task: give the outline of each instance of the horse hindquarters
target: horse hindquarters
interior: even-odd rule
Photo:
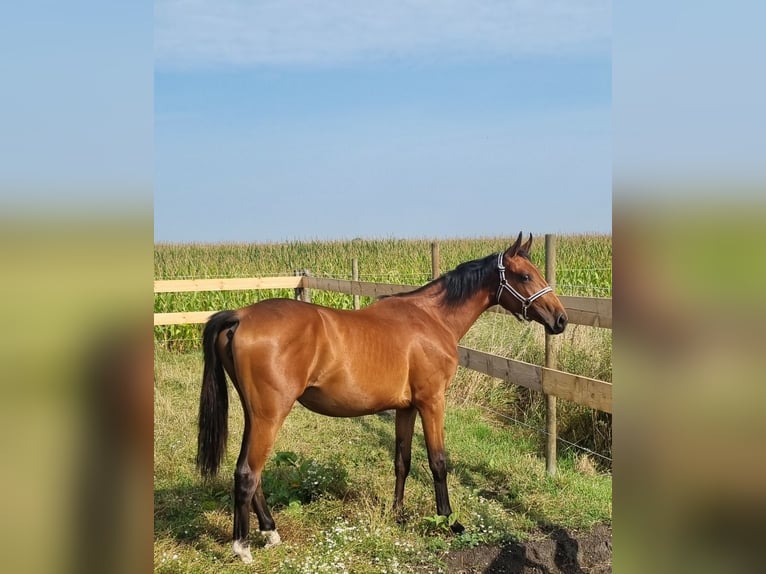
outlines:
[[[295,377],[278,367],[272,352],[273,347],[270,338],[267,345],[261,347],[259,333],[270,332],[265,324],[243,316],[237,330],[229,339],[225,364],[241,400],[245,424],[240,451],[235,471],[233,549],[246,563],[252,560],[249,542],[250,518],[250,508],[254,511],[258,519],[260,533],[265,540],[266,547],[280,543],[280,537],[262,489],[262,472],[270,455],[279,430],[297,398],[299,385],[291,383]]]

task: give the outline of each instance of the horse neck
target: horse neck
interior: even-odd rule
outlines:
[[[431,310],[452,334],[456,345],[465,335],[481,314],[494,304],[494,291],[479,288],[475,293],[456,304],[446,305],[441,297],[437,298]]]

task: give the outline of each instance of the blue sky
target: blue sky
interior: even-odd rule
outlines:
[[[37,0],[33,2],[5,3],[0,24],[0,72],[2,79],[0,102],[0,212],[5,207],[18,208],[32,203],[32,214],[47,209],[54,215],[89,211],[98,204],[109,209],[112,203],[135,203],[151,208],[153,175],[152,5],[139,2],[103,2],[95,0]]]
[[[609,2],[541,3],[462,1],[431,3],[412,0],[367,3],[300,1],[290,2],[157,1],[155,8],[154,151],[155,241],[269,241],[366,237],[460,237],[519,233],[611,231],[611,19]]]
[[[763,24],[766,20],[766,3],[758,0],[739,0],[733,3],[649,0],[642,2],[617,2],[614,7],[613,30],[613,167],[616,188],[626,185],[630,194],[639,188],[644,195],[654,191],[687,201],[690,194],[711,193],[731,197],[732,192],[753,187],[761,194],[766,177],[766,76],[762,59],[766,50]]]
[[[366,12],[347,2],[256,2],[210,1],[105,3],[96,0],[12,2],[0,20],[0,68],[4,79],[0,97],[0,215],[122,214],[126,206],[139,206],[150,224],[153,199],[157,239],[168,241],[268,240],[364,236],[444,236],[509,233],[521,227],[534,232],[604,230],[610,227],[611,184],[633,196],[654,189],[683,201],[702,188],[726,198],[743,186],[763,196],[766,77],[763,73],[765,3],[749,0],[725,4],[706,2],[581,2],[397,1],[366,3]],[[226,191],[226,203],[210,200]]]

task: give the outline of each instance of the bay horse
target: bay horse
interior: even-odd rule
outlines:
[[[434,484],[437,514],[448,517],[452,512],[448,496],[444,432],[445,392],[458,366],[458,343],[483,312],[497,303],[523,321],[537,321],[551,334],[563,333],[568,320],[563,305],[529,259],[532,236],[522,245],[522,233],[506,251],[468,262],[413,291],[383,298],[360,310],[339,310],[289,299],[270,299],[236,310],[221,311],[211,316],[203,331],[204,365],[200,403],[197,466],[204,477],[216,475],[225,452],[228,429],[227,373],[239,395],[244,413],[244,433],[234,475],[233,551],[245,562],[253,561],[248,540],[251,505],[268,547],[281,541],[262,489],[261,474],[281,426],[296,401],[315,412],[332,417],[354,417],[395,409],[395,466],[394,512],[401,513],[405,482],[410,469],[411,445],[416,417],[420,415]],[[460,533],[465,528],[456,521],[451,530]]]

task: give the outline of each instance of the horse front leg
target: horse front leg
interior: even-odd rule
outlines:
[[[410,470],[411,460],[411,448],[415,422],[417,411],[414,407],[403,409],[396,410],[396,436],[395,457],[394,461],[396,481],[393,506],[394,515],[399,519],[402,513],[405,482]]]
[[[452,513],[448,494],[446,456],[444,440],[444,416],[445,400],[443,396],[432,401],[420,409],[430,468],[433,476],[437,511],[438,515],[449,517]],[[451,530],[455,533],[463,533],[464,527],[456,520],[451,526]]]

